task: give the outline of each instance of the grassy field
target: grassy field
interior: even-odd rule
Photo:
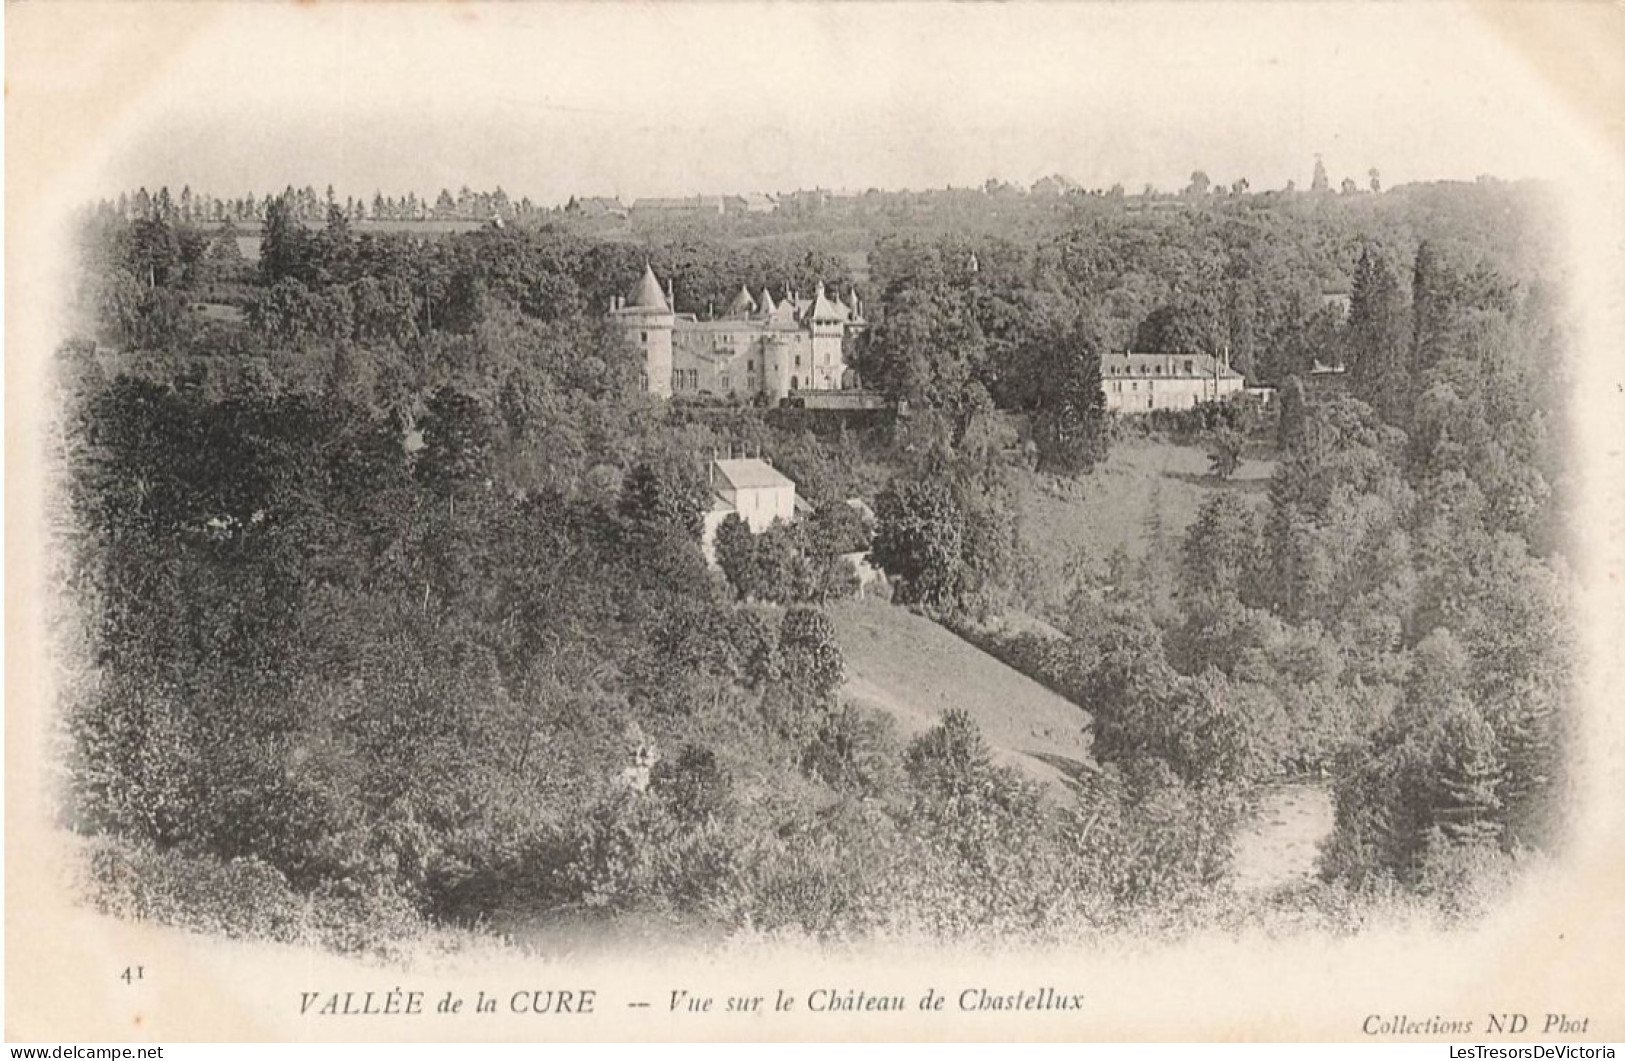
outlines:
[[[1159,508],[1170,542],[1176,545],[1206,499],[1219,491],[1239,492],[1262,504],[1275,463],[1271,456],[1249,452],[1234,477],[1222,482],[1208,475],[1209,461],[1205,448],[1142,440],[1114,443],[1108,461],[1090,475],[1070,480],[1018,469],[1011,470],[1025,544],[1047,572],[1061,572],[1082,547],[1100,561],[1120,546],[1137,558],[1145,553],[1145,530],[1153,508]]]
[[[978,724],[999,761],[1040,782],[1061,788],[1089,762],[1086,712],[931,621],[881,600],[839,602],[831,610],[849,673],[843,693],[851,702],[892,715],[905,740],[932,726],[948,708],[964,708]]]

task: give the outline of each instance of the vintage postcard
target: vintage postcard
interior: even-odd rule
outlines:
[[[740,3],[10,3],[6,15],[6,1037],[12,1042],[750,1040],[1157,1040],[1600,1044],[1625,1038],[1625,717],[1620,711],[1625,460],[1625,9],[1607,4]]]

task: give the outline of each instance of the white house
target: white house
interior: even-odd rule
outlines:
[[[1107,410],[1120,413],[1134,413],[1165,409],[1189,409],[1201,403],[1221,400],[1243,391],[1244,379],[1225,362],[1208,355],[1178,355],[1154,353],[1108,353],[1101,357],[1101,379]]]
[[[711,485],[714,495],[711,508],[704,516],[702,545],[708,561],[715,563],[714,547],[716,530],[729,514],[738,514],[754,534],[761,534],[777,519],[787,523],[796,518],[796,484],[763,460],[754,458],[714,459],[710,468]]]

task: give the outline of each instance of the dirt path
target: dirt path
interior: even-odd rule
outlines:
[[[1329,789],[1322,784],[1292,783],[1270,786],[1262,790],[1247,822],[1237,832],[1232,861],[1232,882],[1237,890],[1244,892],[1266,891],[1310,877],[1315,873],[1319,842],[1329,834],[1333,826],[1333,804]]]

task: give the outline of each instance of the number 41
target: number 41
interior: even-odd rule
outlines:
[[[137,965],[135,966],[127,966],[118,978],[123,981],[128,985],[132,984],[143,979],[144,966]]]

